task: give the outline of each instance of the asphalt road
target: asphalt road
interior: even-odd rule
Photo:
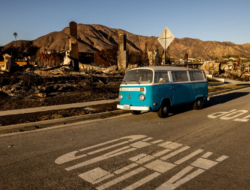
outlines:
[[[155,189],[159,190],[174,189],[210,189],[242,189],[250,189],[250,98],[250,87],[241,90],[211,98],[203,110],[193,110],[189,107],[174,109],[170,117],[163,119],[158,118],[156,113],[146,113],[136,116],[129,114],[113,118],[97,120],[16,134],[11,134],[0,136],[0,189],[85,189]]]

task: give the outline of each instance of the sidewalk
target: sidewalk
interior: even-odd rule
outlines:
[[[105,104],[112,103],[120,100],[118,99],[114,99],[110,100],[104,100],[96,101],[86,102],[78,103],[66,104],[58,105],[48,106],[38,107],[30,108],[20,109],[12,110],[0,111],[0,116],[15,115],[20,114],[33,113],[46,111],[57,110],[66,109],[75,108],[91,106],[101,104]]]

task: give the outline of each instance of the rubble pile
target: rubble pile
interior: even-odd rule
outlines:
[[[219,63],[211,62],[209,63],[204,63],[201,67],[205,72],[207,74],[211,74],[217,77],[233,79],[244,81],[249,81],[250,79],[250,64],[248,63],[242,63],[238,65],[233,63]]]
[[[106,68],[101,68],[97,66],[87,64],[78,72],[73,72],[70,66],[63,66],[52,68],[38,68],[34,66],[21,67],[17,72],[0,74],[0,110],[5,110],[54,105],[101,100],[106,99],[114,99],[118,97],[119,87],[125,73],[117,70],[117,66],[113,66]]]

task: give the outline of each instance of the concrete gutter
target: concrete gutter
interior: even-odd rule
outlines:
[[[104,112],[93,114],[79,116],[75,116],[57,119],[48,120],[42,121],[33,122],[29,123],[18,124],[14,125],[9,125],[0,127],[0,134],[8,133],[13,132],[19,132],[29,130],[37,129],[55,126],[57,125],[61,125],[79,122],[82,121],[84,121],[96,119],[102,119],[119,115],[129,113],[132,111],[124,110],[115,110],[117,111]]]
[[[124,110],[117,110],[115,111],[105,112],[93,114],[79,116],[75,116],[57,119],[48,120],[35,122],[27,123],[12,125],[4,126],[0,127],[0,134],[15,132],[21,132],[21,131],[37,129],[55,126],[57,125],[61,125],[73,123],[90,120],[98,119],[102,119],[119,115],[129,113],[132,111]],[[216,92],[210,93],[209,94],[209,98],[216,96],[216,95],[226,93],[232,91],[238,90],[249,87],[250,86],[246,86],[238,88],[224,90]]]

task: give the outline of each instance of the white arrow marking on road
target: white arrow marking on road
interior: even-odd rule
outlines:
[[[129,185],[125,188],[126,190],[131,189],[131,190],[139,187],[153,180],[162,174],[174,168],[178,169],[176,166],[185,162],[200,154],[203,150],[199,149],[181,158],[173,163],[163,161],[172,157],[189,149],[191,147],[187,146],[181,148],[182,144],[169,141],[164,142],[161,140],[157,140],[150,143],[145,141],[151,140],[153,138],[140,135],[136,135],[117,139],[82,149],[79,151],[73,151],[62,156],[55,160],[56,164],[60,164],[90,155],[111,149],[128,143],[133,142],[127,146],[122,147],[112,151],[67,168],[65,169],[68,171],[96,163],[117,156],[150,146],[157,146],[156,150],[161,150],[151,155],[144,153],[128,158],[133,163],[114,171],[107,171],[99,167],[95,168],[78,175],[80,178],[91,183],[91,184],[95,185],[111,178],[116,178],[99,186],[96,188],[99,190],[108,188],[146,170],[151,170],[153,173]],[[172,177],[167,181],[157,188],[157,190],[175,189],[176,188],[199,175],[214,166],[228,158],[228,156],[222,155],[214,161],[206,159],[214,153],[211,152],[207,152]],[[101,148],[88,153],[76,156],[82,150],[86,151],[97,147]],[[140,165],[138,164],[145,164],[144,166],[133,170],[129,172],[132,169]],[[186,176],[184,176],[196,167],[198,169]],[[121,176],[118,175],[128,171],[128,172]],[[100,147],[104,145],[110,145],[106,147]],[[156,158],[162,156],[163,155],[160,160]],[[155,145],[160,142],[162,144]],[[126,140],[122,142],[118,141]],[[140,141],[134,142],[136,140]],[[117,144],[110,144],[115,143]]]

